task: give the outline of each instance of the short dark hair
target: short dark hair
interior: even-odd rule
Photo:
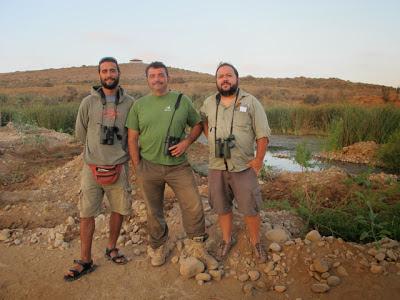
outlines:
[[[158,68],[163,68],[165,71],[167,76],[169,76],[167,67],[166,67],[164,63],[157,61],[155,61],[151,63],[146,67],[145,71],[146,79],[148,76],[148,70],[151,68],[160,69]]]
[[[119,66],[117,60],[113,57],[105,57],[101,58],[98,64],[98,72],[100,72],[100,65],[105,62],[111,62],[116,64],[118,72],[120,72]]]
[[[232,64],[225,62],[221,62],[218,66],[215,73],[215,76],[217,76],[217,73],[220,68],[224,66],[227,66],[232,68],[237,78],[239,78],[239,75],[237,70]]]

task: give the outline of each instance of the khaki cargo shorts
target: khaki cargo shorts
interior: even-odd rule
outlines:
[[[209,203],[213,210],[217,214],[225,214],[232,211],[233,199],[235,199],[238,205],[238,211],[245,216],[253,216],[259,213],[262,202],[262,198],[260,188],[258,184],[256,175],[252,168],[250,168],[240,172],[231,172],[220,170],[209,169],[208,179],[209,187]]]
[[[131,212],[131,202],[132,204],[131,189],[129,183],[128,168],[128,164],[124,164],[119,177],[115,183],[108,185],[101,185],[96,182],[92,173],[88,165],[84,164],[81,174],[81,191],[78,206],[80,213],[80,217],[84,218],[89,217],[94,217],[98,215],[102,212],[102,204],[105,193],[111,211],[124,215],[129,215]]]

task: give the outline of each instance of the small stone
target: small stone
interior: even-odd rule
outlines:
[[[254,281],[258,280],[260,277],[260,272],[255,270],[251,270],[253,271],[249,271],[248,274],[251,280]]]
[[[197,284],[201,286],[204,285],[204,281],[202,280],[197,280]]]
[[[207,273],[200,273],[196,275],[195,278],[196,280],[200,280],[206,282],[211,280],[211,275]]]
[[[246,274],[240,274],[242,275],[238,276],[238,280],[242,282],[244,282],[248,280],[249,279],[249,275],[245,273]]]
[[[291,240],[287,241],[283,244],[286,246],[291,246],[295,244],[295,242]]]
[[[130,246],[133,244],[132,240],[128,240],[125,244],[125,247]]]
[[[19,239],[15,239],[14,242],[14,244],[18,246],[19,245],[21,244],[21,240]]]
[[[278,285],[274,287],[274,289],[275,291],[280,293],[285,292],[287,288],[285,288],[287,287],[282,285]]]
[[[397,261],[398,257],[394,252],[392,249],[388,249],[386,253],[387,257],[393,261]]]
[[[273,252],[272,257],[273,262],[279,262],[281,260],[281,256],[278,255],[274,253]]]
[[[341,281],[339,277],[337,276],[329,276],[327,279],[327,284],[332,287],[339,285]]]
[[[141,255],[141,253],[140,249],[136,248],[133,250],[134,255],[139,256]]]
[[[261,280],[257,282],[256,287],[259,289],[265,289],[266,288],[266,284],[262,281]]]
[[[224,270],[210,270],[209,273],[211,275],[214,280],[219,281],[222,279],[223,271]]]
[[[267,231],[265,235],[268,240],[279,243],[283,243],[290,239],[289,238],[289,237],[285,230],[284,230],[280,228],[275,228],[277,229],[274,229]]]
[[[380,252],[375,255],[375,259],[377,259],[379,261],[383,261],[385,259],[386,255],[385,253],[381,252]]]
[[[270,244],[269,249],[275,252],[280,252],[282,248],[278,243],[277,243],[274,242]]]
[[[267,275],[270,276],[277,276],[278,274],[279,273],[275,270],[272,270],[268,272]]]
[[[122,245],[120,244],[124,244],[125,240],[125,236],[120,235],[117,240],[117,244]]]
[[[64,239],[64,235],[60,233],[57,232],[55,235],[55,240],[58,241],[63,241]]]
[[[136,244],[140,241],[141,237],[140,235],[132,235],[131,239],[132,241],[132,243]]]
[[[326,278],[330,277],[330,273],[328,272],[324,272],[326,273],[322,273],[321,276],[322,279],[328,279]]]
[[[266,273],[268,273],[274,269],[274,262],[269,261],[263,271]]]
[[[246,294],[250,294],[252,293],[254,288],[253,285],[254,284],[248,283],[246,284],[244,284],[243,288],[243,292]]]
[[[134,225],[132,229],[132,232],[135,233],[139,230],[139,226],[138,225]]]
[[[325,242],[323,241],[321,241],[316,244],[320,247],[321,247],[325,246]]]
[[[183,242],[180,240],[179,239],[176,243],[176,247],[179,252],[181,252],[183,250],[184,246]]]
[[[71,216],[69,216],[66,220],[66,224],[71,226],[75,224],[75,221],[73,217]]]
[[[367,252],[368,254],[375,257],[375,255],[379,254],[378,253],[377,249],[373,248],[370,248]]]
[[[383,273],[384,269],[382,266],[378,265],[372,265],[370,269],[371,272],[375,274],[378,274]]]
[[[333,265],[334,269],[335,268],[339,267],[341,263],[339,262],[334,262]]]
[[[344,267],[340,265],[336,270],[339,275],[344,276],[349,276],[349,275]]]
[[[11,204],[10,206],[9,204],[5,206],[4,210],[7,211],[11,209]]]
[[[330,288],[328,284],[322,283],[316,283],[311,286],[311,290],[315,293],[323,293],[327,292]]]
[[[313,262],[314,269],[318,272],[320,273],[324,273],[328,271],[329,271],[330,267],[328,262],[326,260],[322,259],[315,259]]]
[[[0,231],[0,241],[4,241],[8,239],[11,235],[11,230],[9,229],[4,229]]]
[[[171,262],[175,264],[177,264],[179,261],[179,257],[178,256],[174,256],[173,258],[172,256]]]
[[[316,230],[311,230],[313,231],[308,232],[306,236],[305,237],[306,240],[313,241],[318,241],[322,238],[321,237],[320,233]]]

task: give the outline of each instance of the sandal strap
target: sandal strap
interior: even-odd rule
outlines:
[[[115,247],[110,249],[106,248],[105,253],[107,254],[105,255],[109,255],[113,252],[116,251],[118,256],[119,251],[119,248]]]
[[[88,261],[90,262],[85,262],[81,260],[74,260],[73,262],[76,264],[80,265],[85,269],[91,267],[93,264],[93,260]]]

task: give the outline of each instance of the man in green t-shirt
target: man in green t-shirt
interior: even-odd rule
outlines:
[[[178,200],[182,213],[183,225],[187,235],[191,240],[192,254],[205,262],[210,270],[218,267],[218,262],[208,254],[204,247],[204,242],[207,238],[203,208],[191,168],[187,160],[185,152],[191,143],[195,141],[202,132],[201,118],[188,97],[168,89],[168,70],[162,62],[153,62],[146,69],[146,77],[151,93],[137,100],[131,108],[126,123],[128,130],[128,145],[132,163],[137,175],[147,208],[147,222],[150,246],[148,252],[153,266],[159,266],[165,263],[169,250],[166,244],[168,236],[168,228],[164,216],[163,205],[165,184],[167,183],[173,190]],[[185,129],[187,125],[191,127],[190,133],[185,137]]]

